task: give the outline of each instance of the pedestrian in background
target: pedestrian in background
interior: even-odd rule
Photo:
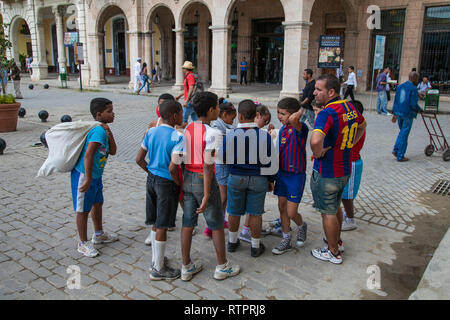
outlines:
[[[149,77],[147,69],[147,64],[144,62],[142,66],[142,68],[140,72],[141,81],[141,85],[142,84],[137,93],[139,95],[141,90],[147,85],[147,93],[150,93],[150,84]]]
[[[242,85],[244,80],[245,84],[246,86],[247,84],[247,74],[248,62],[246,61],[246,57],[243,57],[241,62],[240,63],[240,85]]]
[[[354,71],[354,66],[350,66],[348,69],[349,75],[348,73],[348,78],[346,82],[343,83],[347,85],[347,88],[344,95],[344,99],[345,99],[350,95],[351,100],[354,100],[354,88],[355,90],[357,86],[356,75]]]
[[[11,68],[10,74],[11,80],[13,80],[14,87],[16,99],[23,99],[23,97],[20,90],[20,81],[21,79],[20,74],[20,70],[15,62],[13,62]]]
[[[378,114],[391,115],[387,110],[387,98],[386,89],[387,79],[387,75],[389,72],[389,67],[386,66],[383,71],[384,72],[379,73],[376,80],[376,90],[378,94],[377,103],[377,112]]]
[[[314,99],[315,81],[312,77],[314,72],[310,69],[305,69],[303,73],[303,78],[306,83],[305,87],[303,91],[302,100],[300,104],[303,110],[302,115],[300,119],[301,122],[308,122],[311,127],[314,127],[314,123],[315,115],[311,103]]]
[[[393,108],[394,117],[393,115],[392,121],[394,124],[397,120],[398,124],[400,130],[392,153],[397,159],[400,162],[408,161],[409,159],[404,156],[406,152],[408,142],[408,138],[414,118],[416,118],[418,112],[422,112],[422,110],[418,103],[418,93],[417,86],[419,82],[419,75],[416,71],[409,74],[409,80],[397,87]]]
[[[141,75],[140,77],[141,69],[141,58],[139,57],[138,56],[137,61],[134,66],[134,93],[138,93],[138,89],[140,85],[141,81]]]

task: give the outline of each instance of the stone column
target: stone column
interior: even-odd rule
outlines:
[[[81,73],[83,85],[89,83],[90,77],[90,71],[88,51],[88,43],[86,29],[87,31],[86,20],[86,14],[84,0],[78,0],[76,4],[77,10],[77,23],[79,35],[79,39],[80,43],[83,43],[83,49],[84,63],[78,67],[81,68]]]
[[[232,26],[225,25],[223,26],[212,26],[208,27],[212,30],[212,40],[213,44],[212,51],[212,82],[209,90],[214,92],[220,96],[225,96],[231,92],[230,78],[231,68],[231,32]]]
[[[64,16],[66,12],[66,7],[60,6],[54,6],[52,9],[53,14],[55,15],[56,27],[57,38],[58,56],[58,60],[60,73],[63,67],[67,73],[66,63],[67,61],[65,52],[64,41],[64,33],[65,29],[64,22]]]
[[[46,79],[48,76],[48,66],[46,54],[45,37],[44,25],[41,19],[38,18],[35,25],[35,41],[32,41],[33,47],[33,54],[32,71],[31,80],[38,81],[42,79]]]
[[[412,68],[416,67],[419,72],[420,70],[420,58],[423,47],[422,48],[423,25],[424,23],[425,7],[421,2],[415,2],[409,1],[406,10],[402,50],[400,72],[397,79],[401,83],[408,80]]]
[[[143,32],[135,31],[128,31],[127,33],[129,36],[129,47],[130,51],[129,55],[130,67],[130,78],[129,87],[130,89],[134,88],[135,77],[135,73],[134,66],[137,61],[137,58],[140,57],[144,59],[144,36]],[[143,59],[142,62],[146,62]]]
[[[143,33],[144,41],[144,52],[143,61],[147,63],[148,70],[150,73],[152,69],[154,64],[152,53],[153,52],[152,43],[153,31],[146,31]]]
[[[182,66],[184,62],[184,34],[185,30],[186,29],[182,28],[180,29],[176,29],[172,30],[176,33],[176,58],[175,71],[176,81],[174,86],[173,87],[174,90],[182,90],[184,85],[183,83],[184,81],[184,74],[182,68]]]
[[[88,47],[89,47],[88,51],[91,53],[90,58],[90,65],[91,69],[90,78],[90,82],[89,82],[91,86],[98,86],[106,83],[104,73],[104,33],[93,33],[88,35]]]
[[[302,77],[303,71],[306,67],[307,69],[309,37],[309,28],[312,23],[308,21],[285,21],[283,24],[285,29],[284,46],[284,50],[283,81],[282,90],[280,93],[280,97],[287,97],[287,96],[299,98],[301,87],[304,83]]]

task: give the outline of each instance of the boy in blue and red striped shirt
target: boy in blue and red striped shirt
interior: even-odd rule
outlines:
[[[306,124],[299,121],[302,115],[302,111],[299,101],[294,98],[285,98],[279,101],[277,108],[277,113],[279,121],[283,124],[278,134],[279,144],[279,170],[276,179],[274,194],[278,196],[278,203],[282,228],[282,234],[283,238],[280,244],[272,250],[272,253],[279,255],[292,250],[290,228],[290,220],[292,220],[298,225],[297,245],[302,247],[306,239],[307,226],[298,212],[298,208],[302,197],[306,180],[306,144],[309,130]]]

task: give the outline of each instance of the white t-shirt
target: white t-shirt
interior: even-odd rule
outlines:
[[[350,72],[352,73],[349,73],[347,81],[344,83],[348,85],[353,85],[355,89],[357,86],[356,76],[354,72]]]

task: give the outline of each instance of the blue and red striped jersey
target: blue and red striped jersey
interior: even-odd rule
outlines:
[[[325,135],[323,148],[332,147],[322,158],[314,160],[313,170],[317,171],[323,178],[337,178],[350,175],[352,166],[352,150],[358,126],[365,122],[364,118],[353,105],[345,100],[331,101],[318,115],[316,119],[313,131],[318,131]]]
[[[306,124],[302,123],[301,131],[298,131],[290,125],[282,126],[279,132],[279,160],[280,170],[295,173],[305,173],[306,167],[306,144],[309,130]]]

